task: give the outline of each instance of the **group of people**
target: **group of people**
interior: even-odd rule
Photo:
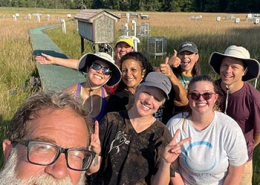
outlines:
[[[227,48],[225,53],[214,52],[209,59],[209,63],[221,78],[215,81],[207,75],[200,75],[199,54],[197,46],[192,42],[183,42],[171,58],[166,58],[154,72],[154,68],[144,55],[139,52],[133,52],[134,44],[130,37],[119,37],[116,43],[116,61],[109,55],[101,52],[83,55],[79,60],[73,59],[62,59],[43,54],[35,59],[42,64],[56,64],[77,69],[86,73],[86,81],[69,87],[63,92],[43,92],[29,98],[24,103],[17,111],[9,125],[9,136],[3,143],[3,147],[6,163],[0,174],[0,182],[9,182],[6,184],[86,184],[86,173],[89,177],[87,183],[111,185],[118,184],[151,184],[160,185],[177,184],[196,184],[200,185],[219,184],[246,185],[252,184],[252,157],[254,149],[260,142],[260,93],[248,81],[259,77],[260,65],[258,61],[250,58],[250,54],[245,48],[233,45]]]

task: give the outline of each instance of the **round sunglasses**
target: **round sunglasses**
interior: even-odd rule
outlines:
[[[206,92],[202,94],[193,92],[188,94],[190,95],[190,96],[192,100],[200,100],[198,99],[202,96],[204,100],[208,100],[211,99],[213,94],[216,94],[212,92]]]
[[[108,68],[110,67],[104,67],[97,63],[93,62],[91,66],[91,68],[95,70],[99,70],[102,69],[102,73],[105,75],[111,75],[112,71]]]

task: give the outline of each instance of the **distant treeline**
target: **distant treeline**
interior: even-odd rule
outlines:
[[[0,0],[0,7],[26,7],[62,9],[78,9],[82,8],[95,9],[109,9],[123,11],[157,11],[180,12],[225,12],[244,13],[248,12],[253,13],[260,13],[260,0]]]

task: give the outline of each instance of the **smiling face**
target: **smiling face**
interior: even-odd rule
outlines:
[[[178,57],[181,59],[181,63],[180,64],[182,71],[183,72],[185,73],[183,74],[190,75],[191,77],[192,73],[192,70],[195,64],[198,60],[199,58],[199,54],[190,52],[188,51],[184,51],[180,53],[179,53]]]
[[[241,84],[243,84],[242,78],[243,76],[246,72],[244,68],[243,62],[242,60],[229,57],[225,57],[222,61],[221,63],[220,70],[220,74],[222,81],[225,85],[239,86],[241,86]]]
[[[119,42],[116,46],[116,50],[117,64],[120,68],[121,67],[121,63],[119,62],[124,55],[130,52],[133,52],[134,50],[133,48],[126,43],[124,42]]]
[[[212,83],[208,81],[198,81],[189,86],[189,93],[188,97],[189,101],[189,105],[192,110],[192,114],[197,113],[201,114],[212,113],[214,105],[218,97],[218,94],[215,94],[214,87]],[[197,100],[194,100],[191,95],[191,94],[205,94],[203,93],[210,94],[212,95],[210,97],[207,101],[206,99],[208,98],[203,99],[205,98],[201,95],[199,97]]]
[[[138,61],[133,59],[126,59],[128,60],[124,60],[122,64],[122,80],[125,84],[128,87],[126,88],[131,88],[135,89],[141,82],[142,81],[145,74],[145,70],[142,68],[141,64],[142,63]]]
[[[164,103],[165,99],[165,95],[163,91],[155,87],[145,86],[139,86],[137,90],[135,96],[135,108],[137,111],[138,115],[142,117],[147,116],[149,116],[155,113],[162,104]]]
[[[88,72],[88,76],[90,80],[90,84],[91,82],[92,87],[101,86],[105,84],[109,80],[111,76],[106,74],[103,74],[102,70],[101,68],[97,70],[93,69],[90,65]],[[106,62],[98,60],[94,61],[94,62],[102,66],[103,67],[109,68],[109,66]]]
[[[28,122],[26,132],[27,133],[23,139],[26,140],[42,141],[51,143],[59,146],[65,148],[87,148],[88,144],[88,132],[85,120],[69,108],[59,109],[45,108],[38,112],[39,117]],[[30,184],[37,185],[40,180],[41,179],[44,184],[48,184],[47,182],[51,182],[49,184],[58,184],[57,181],[64,181],[63,185],[69,182],[74,185],[80,184],[81,180],[82,174],[86,172],[76,171],[71,169],[67,167],[65,154],[61,154],[58,158],[53,164],[45,166],[38,165],[30,163],[27,158],[27,147],[20,144],[16,144],[15,147],[17,150],[17,161],[14,168],[15,172],[15,176],[19,179],[26,181],[31,178],[35,178]],[[5,156],[10,156],[10,152],[12,149],[12,144],[10,144],[9,140],[5,140],[3,144]],[[64,180],[67,179],[68,181]]]

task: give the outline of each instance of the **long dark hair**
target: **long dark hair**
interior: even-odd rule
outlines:
[[[200,75],[201,74],[201,70],[200,63],[197,61],[194,65],[191,72],[192,74],[192,76]],[[176,68],[172,67],[172,69],[174,73],[177,77],[178,79],[179,77],[182,73],[181,65],[180,65]]]
[[[140,62],[141,66],[141,68],[145,70],[145,73],[142,81],[144,80],[148,73],[152,72],[153,71],[153,67],[151,63],[149,61],[146,56],[139,52],[130,52],[128,53],[121,58],[121,67],[123,63],[123,62],[129,59],[132,59]],[[118,87],[117,91],[118,92],[124,89],[127,86],[123,83],[122,79],[119,85],[119,89]]]

